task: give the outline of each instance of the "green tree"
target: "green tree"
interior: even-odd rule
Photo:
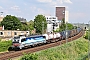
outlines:
[[[22,24],[22,26],[21,30],[25,30],[24,31],[28,30],[28,25],[24,24]]]
[[[61,22],[61,25],[59,27],[59,31],[61,31],[65,30],[66,26],[64,17]]]
[[[34,20],[34,26],[36,30],[36,33],[42,33],[42,31],[44,32],[46,30],[47,26],[46,20],[45,16],[41,15],[37,15]],[[42,29],[43,29],[44,30],[42,30]]]
[[[32,30],[34,30],[34,21],[30,20],[28,26],[29,24],[29,29]]]
[[[34,31],[34,21],[30,20],[28,23],[28,29],[30,32],[30,34],[33,29]]]
[[[34,31],[34,21],[30,20],[30,21],[24,24],[22,24],[22,26],[21,30],[25,30],[23,31],[28,30],[31,32],[33,29]]]
[[[63,18],[61,22],[61,24],[65,24],[65,19]]]
[[[15,30],[23,28],[22,27],[21,23],[15,16],[7,15],[8,16],[4,17],[3,21],[1,23],[2,27],[4,24],[5,29],[8,30]]]
[[[67,28],[68,30],[72,30],[74,27],[72,24],[68,23],[67,24]]]
[[[67,26],[67,30],[70,30],[74,28],[74,26],[73,25],[69,23],[65,23],[65,19],[63,18],[61,22],[61,25],[59,27],[60,30],[58,31],[62,31],[66,30],[66,26]]]

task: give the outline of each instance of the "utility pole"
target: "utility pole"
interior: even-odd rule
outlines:
[[[88,23],[88,60],[90,59],[90,20]]]
[[[54,29],[55,23],[53,23],[53,31],[54,33]]]
[[[83,35],[84,33],[84,29],[85,27],[83,22],[83,24]]]
[[[68,36],[67,29],[67,21],[66,23],[66,31],[65,29],[66,33],[66,44],[68,41],[67,42],[68,39],[67,34]]]

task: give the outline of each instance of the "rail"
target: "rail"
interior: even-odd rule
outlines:
[[[7,60],[11,58],[17,57],[23,55],[23,53],[31,53],[42,50],[47,49],[53,47],[58,46],[62,44],[66,43],[66,40],[63,40],[53,43],[43,45],[32,48],[27,49],[19,51],[16,51],[3,53],[0,54],[0,60]],[[83,32],[82,30],[79,34],[73,37],[67,39],[68,42],[72,41],[81,37],[81,35],[82,37],[84,33]]]

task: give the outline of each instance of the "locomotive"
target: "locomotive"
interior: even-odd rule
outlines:
[[[60,41],[64,39],[72,37],[80,33],[82,30],[79,26],[77,29],[74,29],[60,32],[55,33],[51,33],[39,35],[29,36],[28,37],[24,36],[18,36],[13,38],[12,43],[12,44],[11,48],[14,49],[18,48],[21,49],[26,47],[35,46],[35,45],[48,43]]]

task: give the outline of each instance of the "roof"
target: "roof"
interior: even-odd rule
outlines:
[[[20,20],[21,23],[26,23],[26,19],[20,17],[16,17]]]
[[[3,30],[3,27],[0,27],[0,30]]]

